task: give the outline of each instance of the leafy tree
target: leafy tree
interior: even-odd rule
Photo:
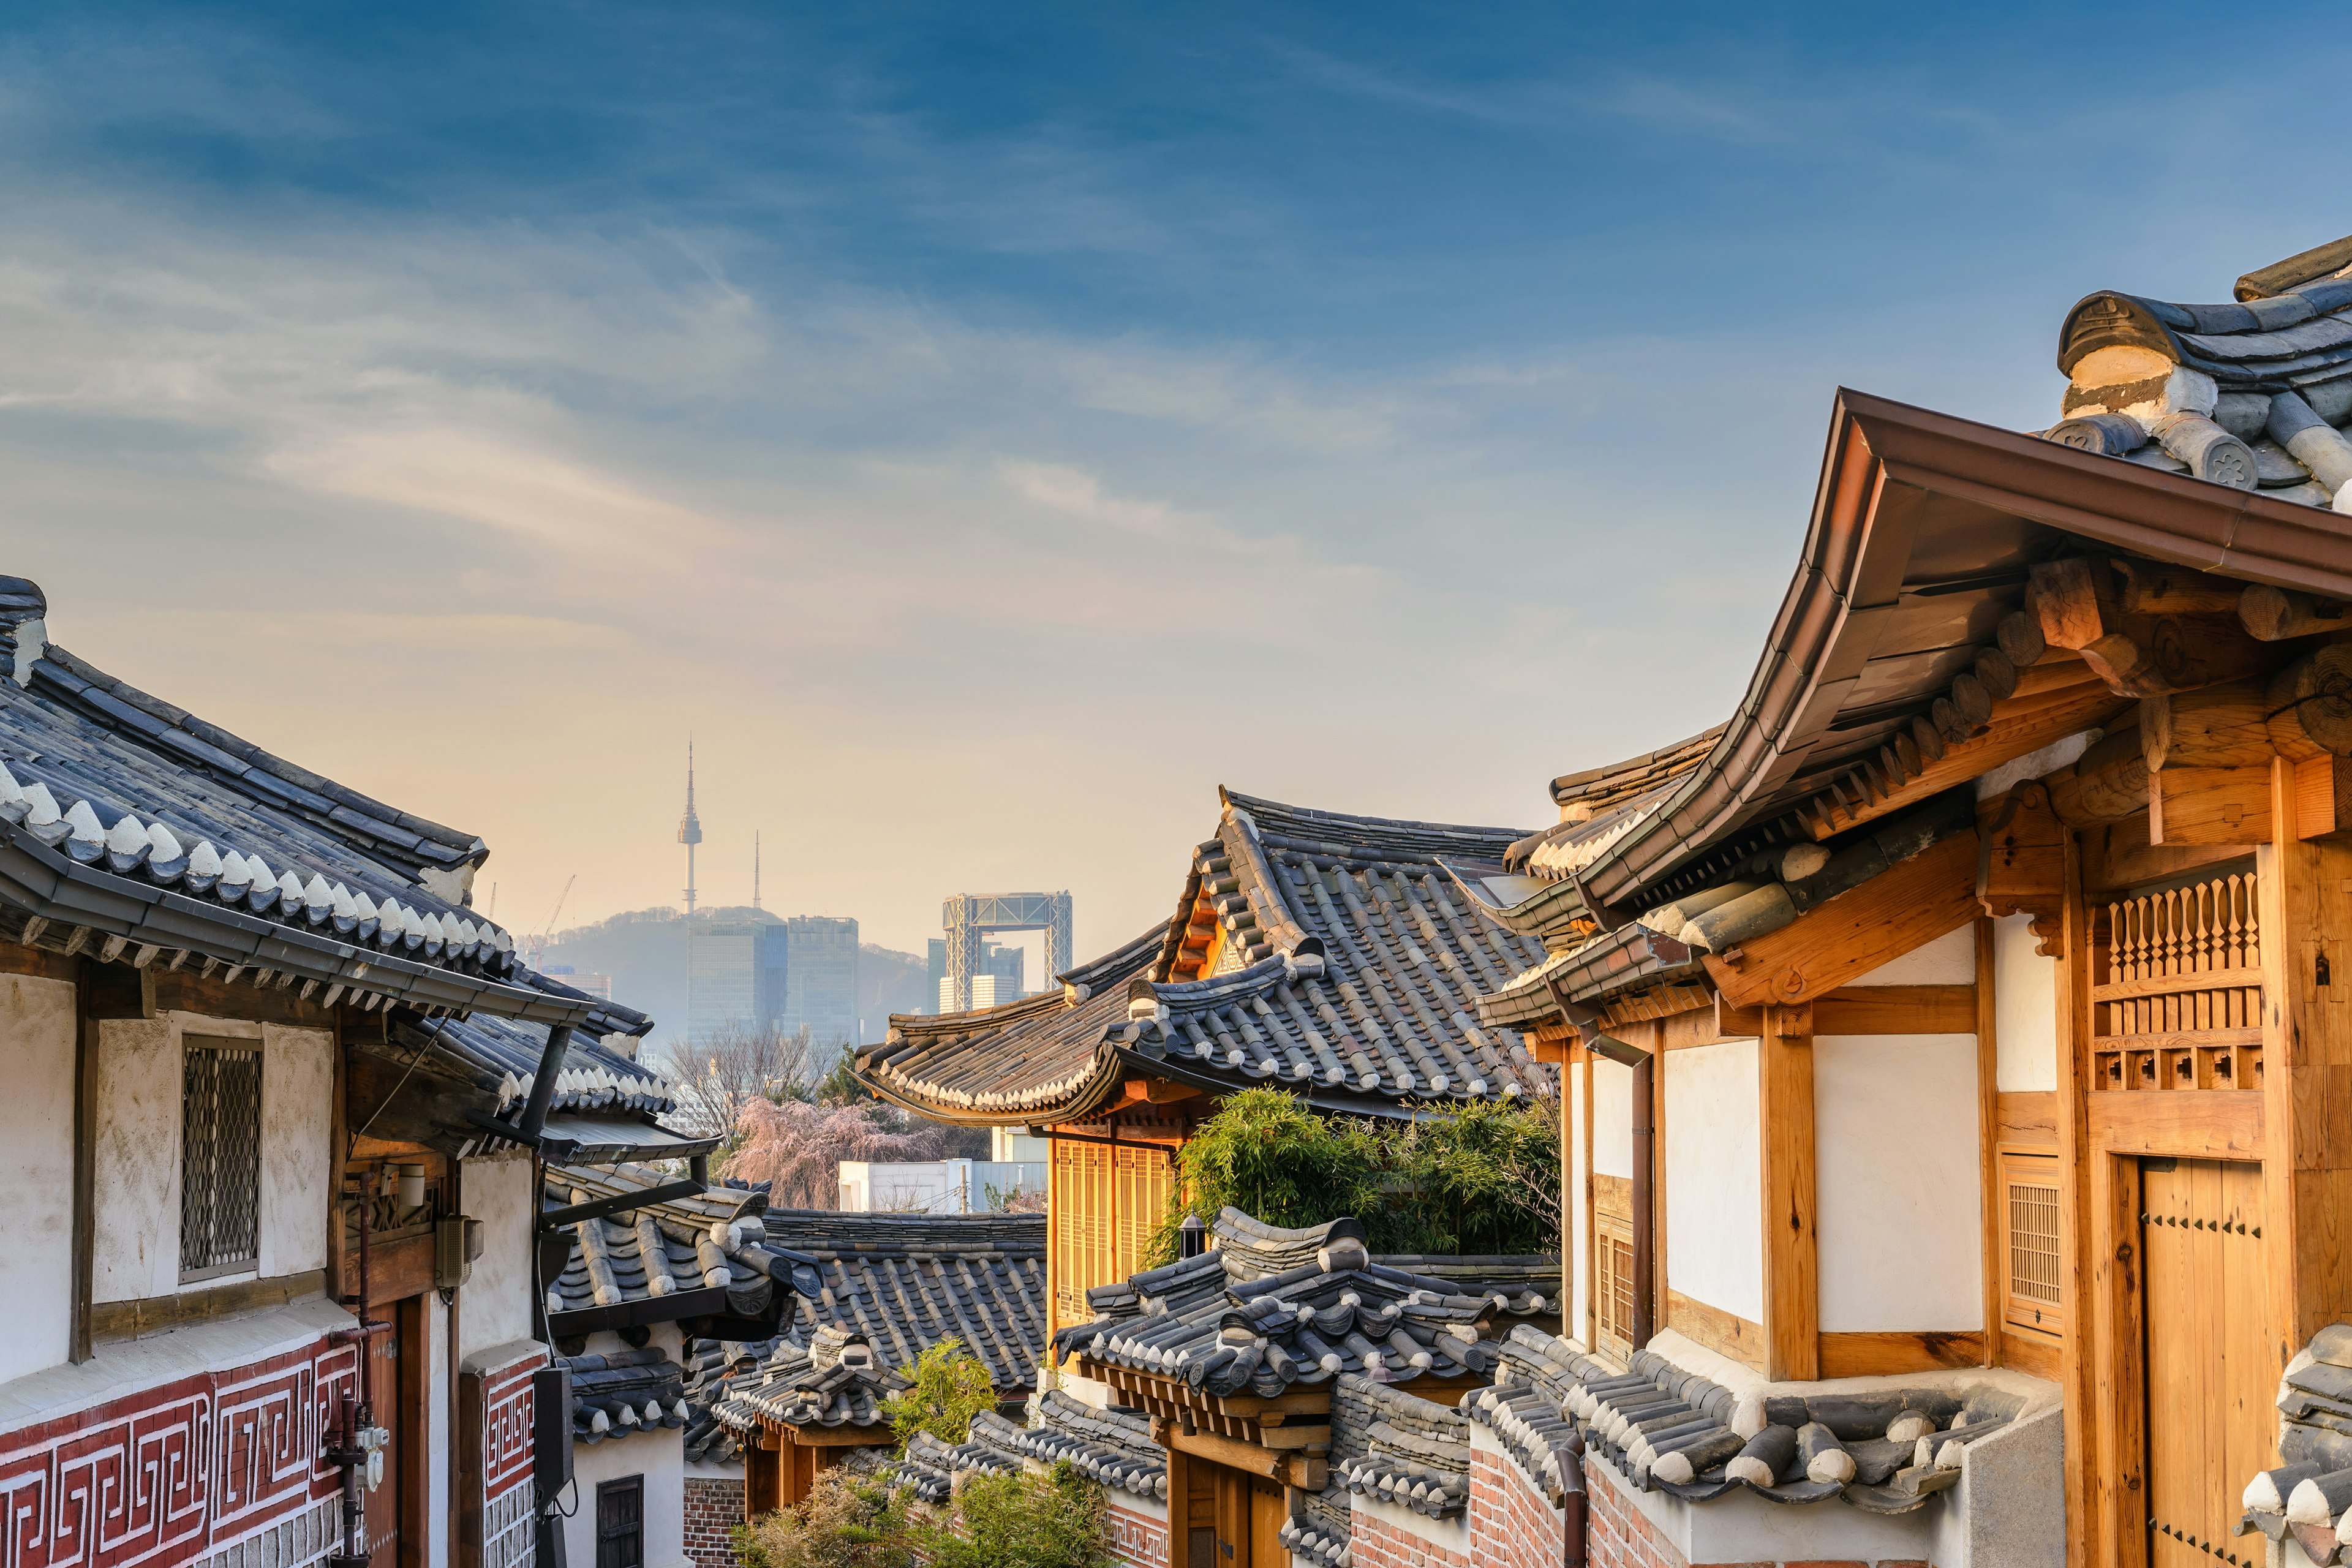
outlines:
[[[1558,1251],[1560,1180],[1559,1106],[1552,1099],[1463,1101],[1414,1119],[1328,1118],[1279,1089],[1255,1089],[1230,1096],[1180,1150],[1178,1194],[1146,1246],[1147,1264],[1173,1260],[1181,1220],[1190,1213],[1211,1224],[1224,1206],[1235,1207],[1270,1225],[1302,1228],[1351,1214],[1364,1222],[1373,1252],[1521,1254]]]
[[[835,1468],[818,1475],[807,1499],[799,1507],[769,1514],[736,1529],[735,1538],[742,1568],[915,1568],[919,1561],[909,1522],[907,1495],[886,1485],[877,1478]]]
[[[1076,1472],[1066,1461],[1056,1461],[1045,1474],[970,1474],[961,1480],[952,1508],[946,1516],[917,1526],[919,1549],[933,1568],[1109,1568],[1114,1563],[1103,1489]]]
[[[973,1416],[997,1406],[992,1377],[984,1364],[966,1352],[960,1338],[950,1336],[926,1348],[911,1368],[902,1369],[912,1381],[911,1388],[891,1396],[884,1406],[901,1447],[917,1431],[926,1431],[952,1446],[966,1441]]]

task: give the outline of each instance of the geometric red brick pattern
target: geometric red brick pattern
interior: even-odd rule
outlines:
[[[1400,1526],[1375,1516],[1368,1510],[1351,1508],[1349,1525],[1350,1545],[1349,1558],[1350,1568],[1468,1568],[1472,1558],[1439,1546]]]

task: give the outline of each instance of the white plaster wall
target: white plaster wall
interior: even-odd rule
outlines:
[[[326,1268],[332,1148],[333,1040],[330,1034],[319,1030],[270,1026],[264,1031],[259,1274],[270,1278]]]
[[[327,1259],[327,1201],[331,1166],[332,1039],[327,1033],[170,1012],[152,1020],[109,1020],[100,1022],[95,1078],[99,1121],[94,1176],[95,1226],[94,1300],[104,1302],[169,1295],[260,1276],[270,1277],[323,1268]],[[180,1170],[185,1040],[191,1036],[253,1042],[263,1052],[258,1266],[253,1270],[181,1284],[179,1278]]]
[[[72,1270],[73,1083],[76,1043],[75,989],[69,982],[29,976],[0,975],[0,1046],[9,1065],[8,1094],[0,1100],[0,1183],[10,1194],[6,1248],[0,1250],[0,1296],[11,1308],[11,1330],[0,1337],[0,1383],[64,1363],[68,1348]]]
[[[1568,1089],[1563,1110],[1564,1163],[1567,1178],[1562,1186],[1568,1220],[1566,1230],[1570,1301],[1563,1328],[1568,1336],[1582,1343],[1588,1321],[1589,1207],[1582,1200],[1591,1153],[1583,1133],[1584,1075],[1580,1069],[1564,1069]]]
[[[532,1163],[522,1151],[510,1151],[499,1156],[461,1161],[460,1211],[483,1224],[483,1252],[473,1263],[467,1284],[463,1288],[459,1326],[461,1357],[532,1335],[531,1285],[534,1205],[531,1185]]]
[[[574,1489],[562,1500],[572,1512],[563,1524],[566,1563],[578,1568],[592,1568],[596,1562],[596,1489],[599,1483],[637,1476],[643,1477],[645,1563],[647,1568],[677,1568],[688,1561],[683,1543],[684,1483],[683,1430],[664,1427],[600,1443],[576,1442],[573,1450]]]
[[[1614,1062],[1603,1060],[1594,1063],[1593,1173],[1628,1178],[1633,1174],[1631,1119],[1633,1068]]]
[[[2010,1092],[2055,1089],[2057,1044],[2055,984],[2058,960],[2039,954],[2029,914],[2004,917],[1994,923],[1993,974],[1998,1089]]]
[[[101,1302],[173,1295],[179,1289],[180,1138],[184,1079],[182,1034],[169,1016],[152,1020],[110,1020],[100,1022],[95,1072],[97,1137],[95,1151],[93,1300]],[[202,1031],[226,1036],[258,1032],[248,1026],[217,1025]]]
[[[1763,1316],[1759,1061],[1754,1039],[1664,1052],[1664,1154],[1667,1286],[1697,1300],[1759,1323]]]
[[[1976,980],[1973,923],[1966,924],[1918,947],[1857,978],[1850,984],[1862,986],[1936,984],[1974,984]]]
[[[1814,1043],[1820,1327],[1824,1331],[1977,1330],[1982,1322],[1976,1047],[1974,1035],[1819,1037]]]

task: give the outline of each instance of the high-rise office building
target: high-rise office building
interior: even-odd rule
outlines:
[[[1025,950],[1018,946],[986,943],[973,974],[972,1008],[976,1009],[1015,1000],[1029,993],[1025,982]],[[944,939],[931,939],[929,944],[929,970],[935,1013],[955,1012],[951,977],[948,973],[948,944]]]
[[[780,1019],[788,1029],[807,1026],[819,1048],[861,1044],[862,1025],[858,1006],[859,922],[850,918],[799,916],[782,921],[790,957]],[[816,1066],[829,1068],[830,1057]]]
[[[750,920],[692,920],[688,929],[689,1037],[697,1044],[704,1043],[727,1024],[748,1026],[786,1024],[790,946],[782,922],[765,917]]]

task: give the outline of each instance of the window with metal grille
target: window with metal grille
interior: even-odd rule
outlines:
[[[2063,1325],[2060,1238],[2060,1194],[2055,1157],[2011,1153],[2001,1157],[2002,1182],[2007,1209],[2007,1321],[2013,1325],[2056,1333]]]
[[[643,1476],[635,1476],[598,1484],[596,1491],[596,1568],[643,1568]]]
[[[184,1052],[182,1159],[180,1279],[188,1281],[247,1270],[257,1265],[260,1142],[261,1052],[255,1042],[189,1039]]]

